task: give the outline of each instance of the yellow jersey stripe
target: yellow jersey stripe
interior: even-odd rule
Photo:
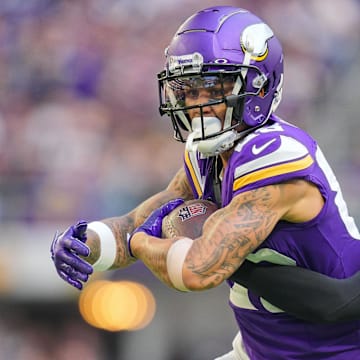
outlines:
[[[279,175],[293,172],[305,169],[314,163],[314,161],[310,154],[302,159],[288,163],[282,164],[267,168],[259,170],[243,176],[235,180],[233,186],[233,191],[236,191],[245,186],[260,180],[262,180]]]
[[[199,180],[196,175],[196,172],[191,161],[188,151],[185,151],[185,162],[187,166],[196,189],[198,196],[201,197],[202,195],[202,191],[201,186]]]

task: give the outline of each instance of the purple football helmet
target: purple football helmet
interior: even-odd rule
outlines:
[[[192,135],[192,142],[213,142],[207,155],[213,155],[229,149],[240,136],[236,129],[240,124],[245,124],[249,129],[263,125],[277,107],[281,99],[283,79],[283,54],[281,45],[268,25],[255,15],[244,9],[227,6],[216,6],[199,11],[186,20],[176,32],[165,52],[166,58],[165,70],[158,74],[160,101],[160,113],[169,115],[172,120],[176,139],[185,142]],[[203,107],[224,103],[227,107],[224,123],[222,124],[214,118],[203,117]],[[209,89],[209,101],[188,107],[184,98],[189,94],[193,95],[197,88]],[[199,108],[200,117],[190,120],[188,110],[195,107]]]

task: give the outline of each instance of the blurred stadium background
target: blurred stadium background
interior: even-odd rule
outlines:
[[[67,359],[107,360],[111,359],[198,360],[209,359],[228,350],[235,332],[235,325],[228,307],[226,286],[200,294],[180,294],[166,288],[138,263],[125,271],[107,273],[106,277],[95,276],[82,296],[57,278],[50,259],[49,248],[55,229],[63,229],[78,219],[92,220],[124,213],[153,192],[162,189],[181,165],[182,145],[172,140],[172,130],[169,120],[158,115],[158,106],[156,73],[162,69],[164,49],[180,23],[199,8],[215,5],[215,1],[165,0],[142,1],[138,0],[1,0],[0,5],[0,206],[1,237],[0,244],[0,360]],[[317,138],[342,183],[344,195],[355,218],[360,223],[359,183],[360,163],[359,85],[360,81],[360,2],[356,0],[271,0],[228,1],[220,3],[248,8],[264,18],[282,41],[285,53],[285,97],[278,113],[307,130]]]

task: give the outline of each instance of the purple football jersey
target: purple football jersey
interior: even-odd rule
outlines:
[[[349,215],[337,180],[316,142],[304,131],[276,117],[272,116],[266,125],[249,134],[237,144],[223,175],[221,193],[222,206],[226,206],[237,194],[271,184],[287,181],[297,177],[316,184],[326,202],[317,218],[304,223],[292,223],[280,221],[269,236],[247,259],[251,261],[305,267],[338,279],[348,277],[360,270],[360,235],[354,221]],[[345,322],[338,324],[316,324],[300,320],[284,312],[239,284],[230,282],[230,303],[243,338],[245,348],[251,360],[308,359],[344,360],[360,358],[360,321]],[[214,165],[212,158],[203,158],[198,154],[185,152],[185,168],[196,198],[214,198],[211,170]]]

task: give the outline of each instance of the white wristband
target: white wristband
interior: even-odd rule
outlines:
[[[116,258],[116,254],[117,250],[115,237],[112,231],[109,226],[104,223],[100,221],[95,221],[88,224],[87,228],[95,232],[98,236],[100,240],[100,255],[97,261],[92,265],[95,272],[96,271],[104,271],[109,269],[113,265]]]
[[[190,291],[185,285],[183,281],[182,271],[185,260],[188,252],[191,246],[192,246],[193,240],[189,238],[182,238],[171,245],[168,252],[167,257],[167,271],[171,282],[176,289],[183,291]]]

